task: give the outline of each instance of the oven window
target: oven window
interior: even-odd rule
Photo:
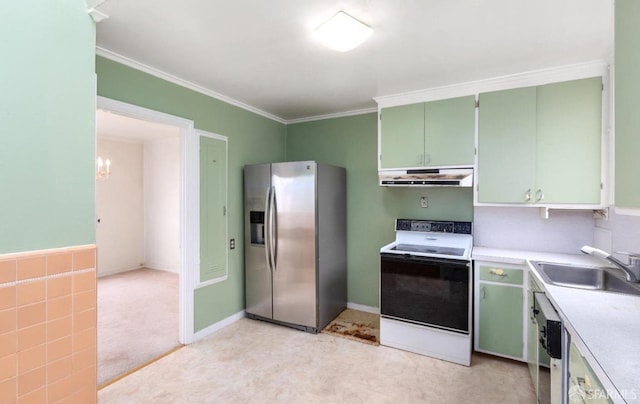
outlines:
[[[467,261],[448,260],[388,255],[381,255],[381,315],[465,333],[469,332],[469,316],[470,305],[469,292],[470,272]]]

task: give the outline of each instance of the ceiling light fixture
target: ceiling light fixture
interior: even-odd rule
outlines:
[[[319,41],[329,48],[342,52],[348,51],[356,47],[362,43],[371,35],[373,31],[370,27],[341,10],[331,18],[316,28],[315,33]]]

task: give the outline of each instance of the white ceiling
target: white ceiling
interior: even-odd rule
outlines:
[[[100,109],[98,109],[96,114],[97,128],[97,136],[100,138],[114,139],[139,143],[179,136],[179,128],[167,125],[142,120],[120,115]]]
[[[107,0],[97,8],[111,17],[99,23],[97,29],[98,53],[123,56],[286,120],[371,108],[376,106],[373,97],[394,94],[557,66],[596,60],[611,61],[613,52],[613,0],[302,0],[187,0]],[[339,10],[343,10],[371,26],[375,32],[369,40],[351,52],[341,53],[324,48],[313,39],[312,30]]]

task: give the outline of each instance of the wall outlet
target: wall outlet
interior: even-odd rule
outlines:
[[[421,196],[420,199],[420,207],[423,208],[428,208],[428,203],[427,196]]]
[[[229,243],[229,247],[231,250],[235,249],[235,239],[231,238],[233,239],[230,239]]]

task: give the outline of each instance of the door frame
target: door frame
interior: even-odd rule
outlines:
[[[194,121],[104,97],[97,96],[96,108],[108,111],[132,118],[178,127],[180,140],[180,212],[179,237],[180,241],[179,284],[179,343],[188,345],[194,341],[194,289],[199,272],[199,142],[199,135],[195,132]],[[96,156],[97,154],[97,140],[96,142]]]

